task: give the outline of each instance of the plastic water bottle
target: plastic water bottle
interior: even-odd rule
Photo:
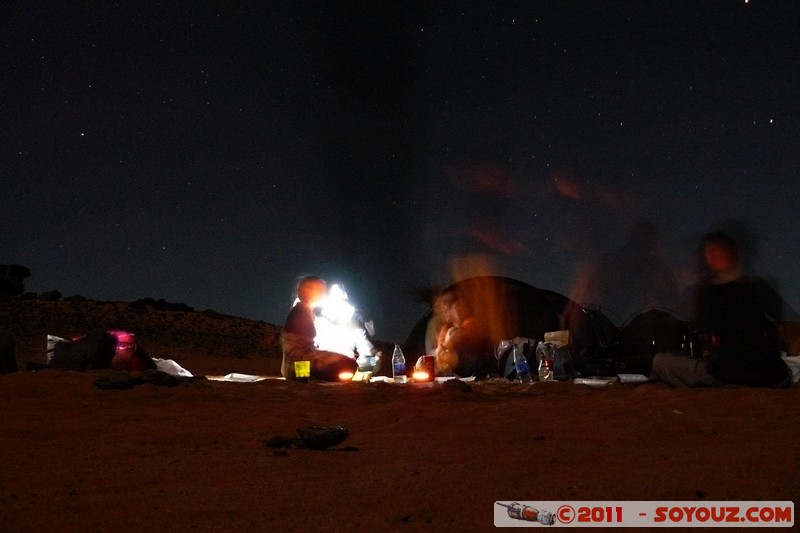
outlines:
[[[393,378],[395,383],[406,383],[407,381],[405,356],[397,343],[396,344],[393,352],[392,361]]]
[[[553,358],[553,347],[551,344],[543,342],[539,342],[536,352],[538,361],[538,369],[539,381],[551,381],[554,379],[553,372],[554,363]]]
[[[532,378],[529,369],[528,363],[523,351],[519,346],[515,344],[513,350],[513,362],[516,372],[518,382],[525,383],[532,383]]]

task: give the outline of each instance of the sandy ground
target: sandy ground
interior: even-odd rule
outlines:
[[[100,390],[93,382],[109,372],[48,370],[0,375],[0,527],[4,531],[247,531],[485,530],[493,529],[495,501],[664,500],[792,500],[800,491],[800,387],[778,390],[736,388],[679,391],[656,383],[610,385],[602,390],[572,383],[519,384],[489,380],[460,388],[452,384],[324,383],[298,384],[273,379],[250,384],[199,380],[168,387],[146,382],[127,390]],[[278,360],[268,356],[194,355],[187,352],[175,359],[195,374],[277,373]],[[351,434],[337,449],[270,448],[265,442],[275,435],[296,435],[296,428],[309,423],[346,426]]]

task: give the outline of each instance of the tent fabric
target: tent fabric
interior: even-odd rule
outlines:
[[[620,372],[649,375],[654,355],[661,352],[679,352],[682,348],[681,344],[684,336],[689,332],[688,323],[678,319],[670,312],[658,309],[652,309],[637,315],[622,328],[623,351],[616,362]]]
[[[598,309],[594,309],[580,305],[571,299],[556,292],[544,289],[539,289],[547,298],[552,308],[558,312],[561,330],[568,330],[570,334],[570,348],[574,360],[582,367],[586,361],[594,359],[605,359],[612,358],[614,353],[618,352],[622,337],[622,331]]]

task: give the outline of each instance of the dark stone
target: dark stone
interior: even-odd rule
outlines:
[[[341,443],[349,436],[349,432],[346,427],[339,425],[333,426],[309,426],[298,428],[297,432],[304,444],[310,448],[315,449],[323,450]]]
[[[306,426],[296,429],[300,437],[285,436],[277,435],[272,437],[266,441],[266,446],[274,448],[308,448],[318,450],[326,450],[343,442],[349,435],[349,431],[344,426],[338,425],[333,426]],[[358,451],[357,448],[349,447],[337,449],[334,451]]]
[[[445,381],[442,385],[443,389],[448,390],[454,390],[462,392],[472,392],[472,387],[465,382],[459,379],[453,379]]]

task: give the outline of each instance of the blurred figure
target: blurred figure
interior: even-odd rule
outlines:
[[[427,324],[425,335],[425,354],[435,354],[436,350],[440,343],[440,334],[453,326],[449,316],[450,310],[454,297],[454,291],[446,291],[436,295],[432,309],[432,314]]]
[[[734,239],[724,232],[717,231],[708,234],[702,239],[701,248],[707,274],[694,289],[692,326],[698,331],[703,341],[698,348],[700,358],[691,358],[672,353],[658,353],[654,358],[651,379],[663,381],[677,387],[704,387],[731,384],[774,387],[788,386],[791,381],[791,373],[781,357],[781,342],[777,324],[782,318],[782,299],[776,291],[760,278],[744,275],[739,260],[739,249]]]
[[[640,220],[635,224],[625,245],[613,254],[609,254],[584,269],[577,277],[569,297],[580,304],[594,304],[610,310],[625,323],[638,313],[654,308],[673,310],[678,306],[677,283],[673,272],[666,262],[661,233],[657,226],[649,220]]]
[[[451,287],[440,294],[437,299],[437,304],[439,315],[436,321],[439,324],[434,347],[433,352],[435,356],[435,368],[437,376],[449,376],[453,374],[452,367],[457,364],[457,356],[452,345],[452,342],[448,342],[448,334],[452,328],[456,327],[453,321],[453,306],[457,298],[455,290]]]
[[[435,353],[436,371],[437,375],[449,375],[454,374],[461,377],[475,376],[482,377],[488,373],[490,364],[494,362],[493,347],[485,327],[475,317],[467,301],[453,290],[443,292],[440,302],[444,323],[441,328]]]
[[[296,380],[294,364],[297,361],[310,361],[310,376],[314,379],[329,381],[337,381],[341,372],[356,372],[358,366],[354,358],[338,353],[318,349],[315,343],[316,332],[313,309],[327,293],[327,286],[324,280],[315,276],[301,278],[297,288],[297,302],[287,316],[281,335],[281,343],[283,354],[281,373],[287,379]]]

